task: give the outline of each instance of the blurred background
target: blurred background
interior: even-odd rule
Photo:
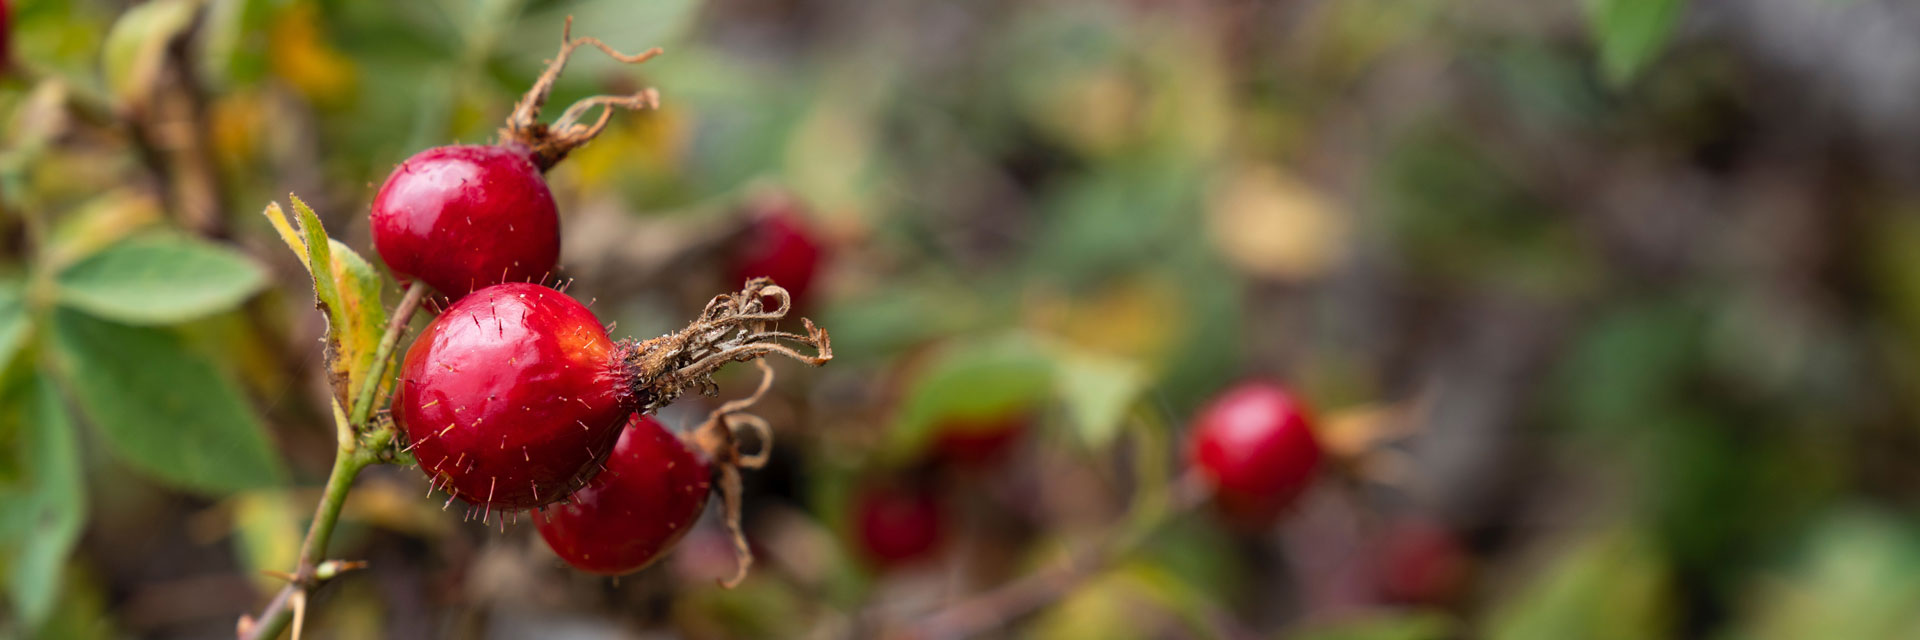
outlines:
[[[1227,529],[1200,510],[1156,528],[1125,555],[1042,586],[1032,605],[982,622],[987,637],[1380,639],[1916,638],[1920,627],[1920,215],[1920,6],[1894,0],[1477,0],[1077,1],[646,0],[353,2],[305,0],[20,0],[7,7],[8,72],[0,83],[0,381],[0,636],[225,638],[279,586],[260,571],[290,568],[333,452],[322,342],[306,273],[257,212],[293,192],[316,209],[334,237],[368,257],[367,203],[396,162],[433,145],[487,142],[558,44],[563,21],[626,52],[661,45],[667,54],[633,67],[585,49],[562,78],[554,102],[657,86],[660,110],[615,114],[611,129],[549,173],[565,228],[562,274],[620,338],[671,332],[756,269],[801,292],[800,311],[832,332],[838,359],[818,371],[779,362],[775,395],[756,410],[775,425],[774,463],[747,474],[746,527],[760,560],[740,589],[718,588],[735,564],[715,511],[662,563],[615,581],[567,569],[524,523],[467,523],[410,468],[374,467],[356,485],[330,555],[371,563],[318,592],[305,625],[308,637],[824,638],[913,636],[917,621],[1027,574],[1056,575],[1064,557],[1149,510],[1183,466],[1181,442],[1195,409],[1238,380],[1281,379],[1309,403],[1333,461],[1281,522],[1255,532]],[[684,398],[661,417],[681,429],[756,382],[745,366],[725,376],[719,398]]]

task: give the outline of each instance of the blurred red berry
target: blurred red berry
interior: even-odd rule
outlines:
[[[733,256],[730,274],[732,283],[739,283],[755,277],[767,277],[790,292],[797,307],[807,300],[825,256],[825,249],[822,241],[791,206],[775,204],[755,218],[741,239]]]
[[[892,568],[907,565],[929,557],[943,543],[945,524],[943,506],[936,495],[924,488],[913,484],[889,484],[874,484],[863,489],[854,502],[855,533],[861,550],[870,562],[881,568]]]
[[[1453,601],[1465,585],[1471,565],[1470,557],[1453,532],[1437,523],[1425,520],[1409,520],[1398,524],[1387,532],[1374,554],[1376,582],[1380,597],[1385,601],[1406,604],[1442,605]]]
[[[947,420],[938,426],[932,448],[933,456],[940,461],[958,467],[976,469],[989,466],[1002,459],[1011,451],[1027,428],[1029,417],[1023,413],[983,418],[956,418]]]
[[[1312,483],[1323,453],[1311,430],[1305,410],[1290,392],[1276,383],[1256,381],[1243,383],[1226,391],[1197,413],[1189,433],[1188,452],[1191,465],[1210,483],[1216,507],[1230,523],[1243,528],[1256,529],[1270,525]]]

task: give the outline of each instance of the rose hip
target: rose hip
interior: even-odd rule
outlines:
[[[544,507],[535,523],[540,534],[554,552],[572,566],[584,571],[610,576],[627,574],[646,567],[673,547],[690,530],[708,501],[712,480],[709,464],[651,416],[631,415],[603,470],[565,502]]]
[[[1257,381],[1243,383],[1220,395],[1196,414],[1189,436],[1188,451],[1191,464],[1211,486],[1216,507],[1229,522],[1244,528],[1255,529],[1269,525],[1311,484],[1323,453],[1309,426],[1304,408],[1289,391],[1275,383]]]

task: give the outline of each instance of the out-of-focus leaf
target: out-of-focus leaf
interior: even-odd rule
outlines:
[[[16,281],[0,281],[0,371],[4,370],[20,347],[30,328],[30,320],[28,316],[23,283]]]
[[[349,394],[357,391],[376,358],[378,345],[388,321],[388,313],[380,297],[386,281],[371,265],[346,245],[328,238],[316,214],[296,196],[293,200],[299,226],[296,232],[277,203],[270,204],[263,212],[282,239],[300,258],[311,274],[314,263],[331,265],[327,276],[312,273],[317,302],[328,318],[331,377],[336,398],[345,406],[353,406]]]
[[[1920,542],[1913,530],[1876,513],[1845,513],[1826,522],[1816,530],[1804,555],[1784,580],[1769,580],[1759,583],[1740,637],[1756,640],[1785,640],[1801,638],[1855,638],[1865,640],[1920,637],[1920,610],[1911,605],[1920,598]]]
[[[1056,350],[1055,367],[1055,383],[1075,431],[1083,443],[1094,449],[1105,447],[1117,436],[1128,411],[1148,384],[1149,379],[1143,367],[1127,360],[1067,349]]]
[[[1342,256],[1348,244],[1348,218],[1309,185],[1269,165],[1244,169],[1226,180],[1213,195],[1207,223],[1212,241],[1228,260],[1245,272],[1276,279],[1299,280],[1321,275]]]
[[[163,220],[159,204],[152,195],[133,189],[123,189],[109,192],[92,198],[76,209],[66,214],[49,238],[48,245],[39,257],[41,262],[56,269],[62,268],[114,244]]]
[[[275,490],[241,492],[230,500],[233,529],[241,562],[259,590],[269,592],[284,583],[279,579],[263,574],[262,570],[285,571],[297,562],[302,533],[300,528],[302,515],[295,507],[296,503],[288,492]]]
[[[1624,529],[1598,533],[1580,542],[1547,567],[1529,585],[1514,593],[1493,615],[1489,638],[1496,640],[1530,640],[1549,637],[1559,640],[1653,640],[1674,636],[1674,595],[1668,565],[1644,534]]]
[[[243,255],[226,248],[180,236],[151,236],[131,239],[94,254],[63,270],[57,277],[60,303],[105,318],[132,324],[168,324],[192,319],[234,307],[266,283],[263,270]]]
[[[232,382],[208,359],[184,348],[176,337],[163,331],[113,323],[63,308],[57,311],[52,341],[65,385],[117,455],[133,466],[174,485],[204,493],[217,494],[280,484],[285,474],[260,422]]]
[[[1455,637],[1453,630],[1455,625],[1445,616],[1437,613],[1395,613],[1368,616],[1358,619],[1319,625],[1287,637],[1297,640],[1442,640]]]
[[[357,73],[353,61],[333,47],[322,30],[324,23],[320,18],[316,5],[311,2],[296,2],[288,5],[273,17],[269,30],[269,63],[275,74],[286,81],[316,103],[323,105],[340,104],[353,94],[357,81]]]
[[[1602,73],[1612,85],[1622,86],[1628,83],[1664,50],[1685,9],[1685,0],[1593,0],[1589,12],[1590,29],[1597,43]]]
[[[142,108],[163,68],[170,42],[190,25],[198,8],[198,2],[191,0],[155,0],[130,7],[113,25],[104,44],[102,66],[108,88],[122,103]]]
[[[1075,588],[1064,599],[1041,615],[1029,629],[1030,637],[1046,640],[1112,639],[1117,640],[1165,637],[1181,625],[1168,606],[1164,586],[1144,577],[1142,570],[1135,565],[1106,573]]]
[[[1029,407],[1045,399],[1051,386],[1052,366],[1041,345],[1031,336],[1015,333],[985,339],[952,341],[929,362],[908,391],[889,436],[892,449],[895,453],[915,452],[925,445],[943,421],[958,418],[992,419]]]
[[[6,553],[8,570],[6,588],[17,618],[29,629],[38,629],[54,611],[69,553],[79,536],[87,510],[74,425],[50,380],[36,372],[17,381],[6,391],[4,403],[0,403],[0,419],[12,423],[20,437],[20,449],[14,453],[21,458],[23,486],[0,486],[0,549]]]

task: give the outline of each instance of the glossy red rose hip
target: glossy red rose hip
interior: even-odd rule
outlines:
[[[733,259],[732,282],[736,283],[757,277],[767,277],[789,291],[797,306],[807,301],[825,255],[823,244],[791,205],[773,205],[754,220],[742,240]]]
[[[633,407],[616,346],[587,308],[565,294],[536,284],[516,283],[483,288],[453,304],[417,337],[403,361],[392,413],[407,435],[413,455],[432,482],[471,504],[505,510],[535,507],[559,500],[584,483],[613,444]]]
[[[552,275],[561,249],[556,205],[541,172],[523,146],[444,146],[420,152],[396,167],[376,196],[371,209],[371,233],[378,252],[394,272],[406,279],[418,279],[455,300],[475,289],[501,283],[539,281]]]
[[[937,550],[944,540],[945,520],[942,505],[936,495],[918,485],[889,483],[869,486],[857,497],[854,505],[855,531],[861,551],[875,565],[881,568],[890,568],[909,564],[927,557]]]
[[[1274,383],[1257,381],[1240,384],[1217,397],[1196,415],[1188,439],[1190,462],[1213,487],[1215,505],[1230,522],[1249,529],[1271,524],[1312,482],[1323,453],[1311,430],[1304,408],[1288,390]]]
[[[654,418],[633,413],[601,472],[563,503],[548,505],[535,520],[539,533],[553,551],[572,566],[580,570],[610,576],[630,573],[646,567],[673,547],[691,529],[708,501],[712,481],[709,464]]]

